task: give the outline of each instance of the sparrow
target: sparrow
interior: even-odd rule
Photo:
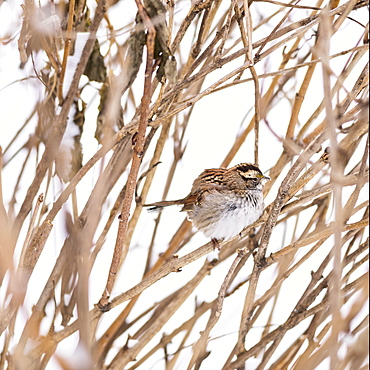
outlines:
[[[144,205],[150,211],[160,211],[165,207],[175,205],[182,205],[181,211],[187,212],[188,219],[192,222],[194,227],[213,241],[226,240],[238,235],[243,229],[257,220],[261,215],[264,208],[264,204],[262,190],[264,185],[270,178],[264,175],[258,167],[250,163],[242,163],[228,169],[224,168],[205,169],[194,181],[190,193],[185,198],[169,201],[162,201]]]

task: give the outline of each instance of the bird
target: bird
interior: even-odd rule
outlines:
[[[250,163],[242,163],[230,168],[214,168],[204,170],[194,181],[190,193],[184,198],[176,200],[168,201],[167,200],[143,205],[150,211],[160,211],[167,206],[178,205],[182,206],[181,211],[185,211],[189,220],[193,222],[193,226],[216,244],[220,241],[229,239],[241,233],[244,228],[253,223],[261,216],[264,208],[264,204],[262,190],[265,183],[271,179],[267,176],[264,176],[260,169],[255,165]]]

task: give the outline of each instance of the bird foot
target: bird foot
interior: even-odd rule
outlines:
[[[220,251],[221,247],[220,246],[219,240],[215,238],[213,238],[211,239],[213,246],[214,251],[216,248]]]

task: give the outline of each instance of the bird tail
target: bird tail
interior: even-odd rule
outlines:
[[[179,205],[179,201],[162,201],[153,203],[149,204],[142,205],[145,207],[152,207],[147,210],[150,212],[160,212],[165,207],[175,205]]]

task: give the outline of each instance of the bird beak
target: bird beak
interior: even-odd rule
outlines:
[[[262,181],[263,186],[266,182],[270,181],[270,177],[266,176],[263,176]]]

